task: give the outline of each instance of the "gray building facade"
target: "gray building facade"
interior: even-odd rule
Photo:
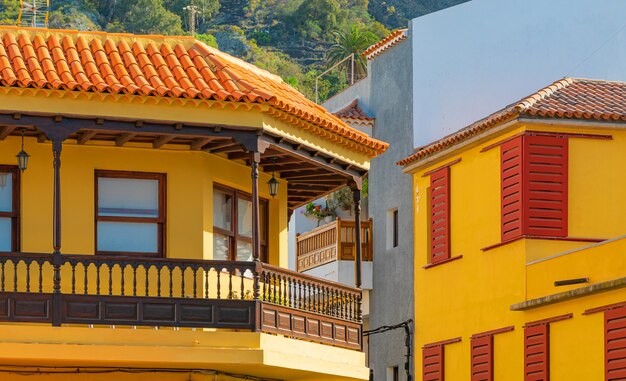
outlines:
[[[395,163],[413,152],[412,48],[411,34],[408,30],[406,39],[386,49],[368,62],[368,76],[322,104],[331,112],[339,110],[357,98],[361,106],[375,118],[372,136],[390,144],[389,149],[381,156],[372,161],[369,177],[368,203],[369,215],[373,222],[373,285],[370,295],[369,329],[398,324],[414,317],[413,273],[413,224],[412,181],[410,176],[406,176]],[[398,375],[398,380],[407,380],[405,368],[406,356],[405,333],[402,328],[370,336],[368,361],[375,380],[394,381],[394,373]],[[397,212],[397,243],[394,247],[394,212]],[[408,363],[414,380],[412,358]]]

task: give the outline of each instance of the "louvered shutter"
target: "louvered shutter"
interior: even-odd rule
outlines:
[[[435,263],[450,258],[450,236],[449,231],[450,225],[450,197],[449,193],[450,189],[449,167],[445,167],[435,172],[430,175],[430,213],[431,240],[430,255],[431,263]]]
[[[568,231],[568,139],[563,137],[540,135],[523,135],[505,142],[501,146],[501,241],[507,241],[524,235],[554,237],[567,237]]]
[[[471,381],[493,381],[493,336],[491,335],[471,339]]]
[[[536,326],[526,327],[524,331],[524,381],[549,381],[549,324],[541,324]]]
[[[423,349],[423,381],[444,381],[444,345],[435,345],[437,346],[428,347]]]
[[[524,234],[542,236],[549,236],[566,237],[568,228],[567,216],[568,212],[568,139],[554,136],[524,136],[524,143],[524,210]]]
[[[605,380],[609,381],[626,380],[626,307],[622,307],[611,310],[605,311]]]
[[[501,240],[505,241],[519,237],[523,234],[522,211],[522,165],[523,159],[522,146],[522,136],[501,144]]]

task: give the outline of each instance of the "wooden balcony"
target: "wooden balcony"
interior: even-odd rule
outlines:
[[[82,255],[6,253],[0,255],[0,321],[29,323],[145,326],[154,327],[210,328],[244,330],[272,333],[361,351],[361,290],[258,262],[164,259],[144,259]]]
[[[356,245],[355,222],[346,220],[337,219],[327,224],[314,229],[306,233],[298,235],[297,240],[297,271],[301,272],[338,260],[355,260]],[[371,241],[372,233],[372,220],[361,221],[362,252],[363,261],[372,261],[373,257]]]

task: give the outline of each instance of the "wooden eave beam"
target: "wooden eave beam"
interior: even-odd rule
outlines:
[[[281,174],[281,177],[289,181],[297,179],[315,179],[317,178],[321,179],[332,180],[345,181],[349,179],[348,175],[346,177],[333,173],[325,172],[303,171],[293,171],[291,172],[285,172]]]
[[[172,140],[176,138],[176,135],[164,135],[155,139],[153,143],[153,148],[157,149],[172,141]]]
[[[18,126],[9,125],[7,126],[0,127],[0,140],[5,140],[17,127]]]
[[[137,134],[135,133],[124,133],[116,138],[115,141],[116,146],[120,147],[127,143],[131,140],[137,136]]]
[[[79,134],[79,136],[77,140],[77,144],[82,145],[86,143],[91,139],[98,134],[98,131],[94,130],[89,130]]]
[[[231,140],[227,140],[229,141],[221,141],[209,144],[201,149],[206,152],[212,153],[213,151],[214,150],[226,147],[231,146],[236,143]]]
[[[224,153],[239,152],[243,150],[243,149],[240,144],[235,142],[223,147],[213,149],[209,152],[214,153]]]
[[[321,191],[325,191],[329,190],[329,187],[321,186],[317,186],[310,184],[292,184],[288,183],[288,191],[293,191],[291,190],[298,191],[302,190]]]
[[[87,118],[69,115],[57,115],[34,113],[28,115],[20,114],[17,120],[14,112],[0,113],[0,124],[13,129],[23,126],[34,126],[43,131],[48,135],[56,133],[66,135],[81,131],[94,131],[110,133],[131,133],[151,136],[156,135],[172,135],[183,138],[231,138],[240,143],[249,145],[258,140],[258,130],[247,128],[243,126],[227,126],[206,124],[188,124],[169,122],[155,122],[142,120],[114,119],[105,119],[98,117]]]
[[[190,149],[193,150],[200,150],[205,146],[210,143],[213,139],[211,138],[196,138],[198,139],[194,139],[190,145]]]
[[[271,168],[273,171],[281,173],[281,172],[300,171],[313,170],[317,169],[317,168],[308,163],[297,164],[287,165],[281,165],[281,163],[277,162],[276,165],[275,169]],[[269,164],[265,166],[270,166]]]
[[[314,152],[304,150],[304,146],[302,144],[292,145],[280,138],[268,136],[263,136],[260,138],[265,140],[271,144],[272,149],[279,151],[286,152],[302,160],[313,164],[317,167],[322,167],[328,170],[344,176],[361,177],[366,173],[366,171],[342,166],[341,164],[335,163],[331,163],[332,159],[327,160],[321,156],[314,156]]]

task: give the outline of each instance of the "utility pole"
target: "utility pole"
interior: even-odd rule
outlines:
[[[196,7],[194,4],[194,0],[190,0],[190,5],[183,8],[184,10],[188,10],[190,14],[189,16],[190,32],[192,36],[195,35],[195,19]]]

